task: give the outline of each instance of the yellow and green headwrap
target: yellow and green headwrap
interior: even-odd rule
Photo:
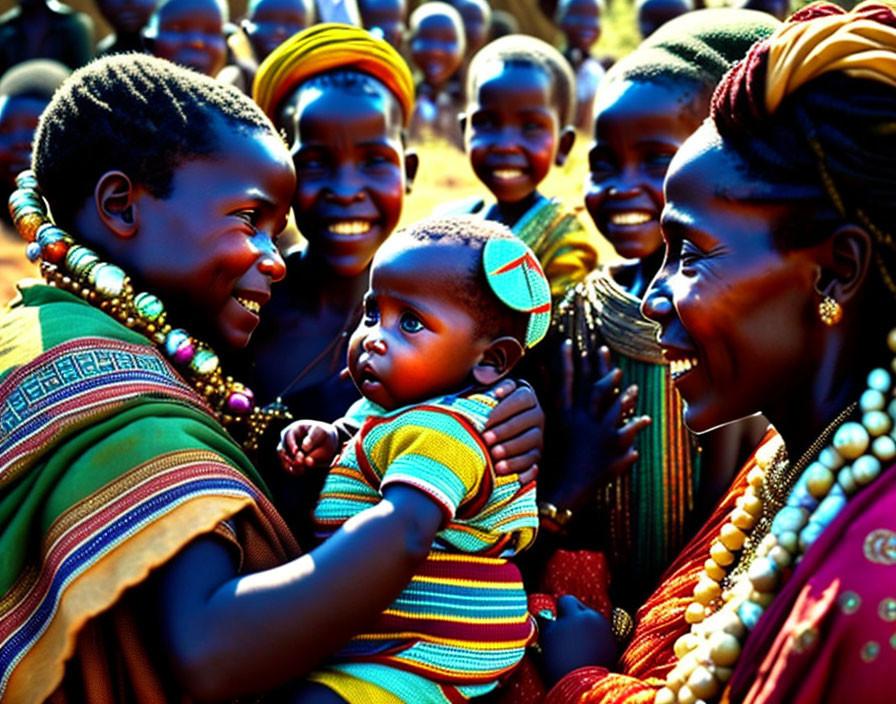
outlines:
[[[363,28],[337,23],[326,23],[312,26],[292,36],[271,53],[260,66],[253,84],[253,99],[272,121],[282,101],[300,84],[313,76],[336,69],[349,68],[369,74],[381,81],[397,98],[403,112],[405,125],[409,123],[414,103],[414,84],[410,69],[399,53],[388,43],[371,35]]]

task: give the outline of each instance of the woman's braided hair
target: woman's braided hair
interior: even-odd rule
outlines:
[[[892,233],[896,227],[896,90],[892,85],[835,71],[813,78],[786,97],[770,116],[766,108],[766,86],[770,49],[768,39],[754,45],[744,60],[725,75],[713,95],[710,118],[727,144],[733,146],[751,173],[770,185],[763,197],[769,201],[792,202],[799,214],[778,229],[778,243],[783,249],[810,246],[825,239],[831,231],[817,225],[822,221],[859,224],[874,238],[875,259],[883,284],[896,297],[896,245]],[[803,22],[845,12],[834,4],[816,3],[793,15],[787,22]],[[867,5],[861,17],[896,28],[896,14],[888,5]]]
[[[71,218],[92,192],[99,177],[108,170],[120,170],[159,199],[169,196],[174,169],[186,159],[213,155],[218,147],[210,121],[216,115],[235,128],[273,130],[271,123],[252,101],[237,90],[195,72],[154,57],[136,54],[124,54],[99,59],[76,71],[59,89],[43,114],[35,138],[33,169],[57,220],[63,227],[71,225]]]

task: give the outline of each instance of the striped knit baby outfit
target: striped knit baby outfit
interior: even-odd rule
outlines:
[[[507,559],[533,542],[538,523],[534,482],[522,487],[516,475],[496,477],[481,434],[496,399],[487,393],[466,393],[388,412],[363,399],[348,414],[366,417],[359,432],[347,443],[329,473],[313,516],[319,537],[326,538],[351,517],[382,500],[382,488],[393,482],[410,485],[432,497],[446,517],[428,556],[399,598],[383,612],[371,632],[357,636],[310,678],[331,687],[349,701],[456,702],[493,690],[500,677],[514,668],[534,634],[520,573]]]

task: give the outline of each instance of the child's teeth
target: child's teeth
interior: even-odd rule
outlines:
[[[330,232],[337,235],[354,235],[363,234],[367,232],[371,229],[371,225],[370,221],[362,220],[347,220],[330,223],[328,226]]]
[[[493,172],[495,177],[502,179],[510,179],[519,177],[523,174],[522,170],[518,169],[498,169]]]
[[[641,212],[626,212],[622,213],[614,213],[610,218],[611,224],[618,225],[639,225],[645,223],[651,219],[648,214]]]

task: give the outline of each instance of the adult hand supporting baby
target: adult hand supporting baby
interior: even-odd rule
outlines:
[[[494,394],[500,401],[490,414],[483,437],[489,447],[496,473],[500,475],[518,473],[521,484],[535,480],[542,451],[545,416],[534,391],[527,383],[506,379],[495,387]]]

